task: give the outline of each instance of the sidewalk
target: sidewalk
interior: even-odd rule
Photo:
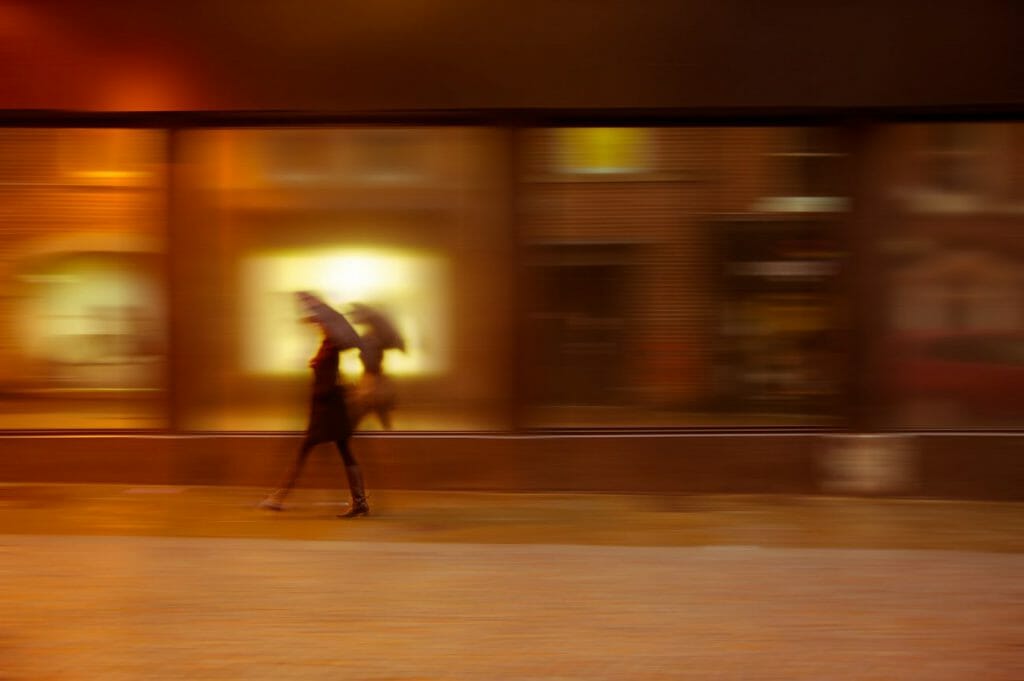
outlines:
[[[1024,504],[1015,503],[778,496],[687,496],[371,491],[372,515],[347,522],[334,517],[345,509],[348,493],[332,490],[300,489],[294,492],[284,513],[258,510],[255,506],[267,490],[250,488],[89,485],[30,485],[0,484],[0,534],[113,535],[262,538],[373,542],[437,542],[619,545],[624,546],[759,546],[763,547],[921,549],[1024,552]]]
[[[781,497],[646,497],[595,495],[373,493],[374,515],[352,521],[337,520],[339,493],[302,489],[290,510],[278,514],[254,509],[262,489],[3,485],[0,496],[0,681],[281,680],[348,681],[666,681],[670,680],[803,681],[1020,681],[1024,674],[1024,505]]]

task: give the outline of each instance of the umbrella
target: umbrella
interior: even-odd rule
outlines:
[[[361,347],[361,342],[358,334],[346,318],[328,305],[321,299],[312,293],[301,291],[296,294],[301,304],[314,321],[322,327],[329,340],[341,350]]]
[[[377,335],[382,349],[397,349],[404,352],[406,348],[404,339],[398,331],[396,326],[389,316],[377,309],[361,303],[355,303],[350,306],[349,315],[354,323],[369,325]]]

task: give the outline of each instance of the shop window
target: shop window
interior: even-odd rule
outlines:
[[[0,205],[5,209],[0,229],[0,345],[0,428],[158,428],[165,424],[163,393],[165,372],[164,205],[165,133],[153,130],[52,128],[43,130],[9,129],[0,131],[1,157]]]
[[[304,323],[294,292],[312,290],[343,312],[351,302],[382,308],[398,326],[407,348],[387,351],[383,365],[395,382],[400,404],[392,423],[398,430],[494,429],[507,422],[508,334],[508,228],[500,209],[510,201],[478,168],[501,168],[502,159],[490,155],[501,146],[480,140],[501,139],[496,130],[455,128],[326,127],[297,130],[260,129],[183,132],[183,186],[212,199],[195,203],[194,216],[177,234],[191,274],[176,283],[182,321],[177,379],[181,421],[188,429],[282,431],[302,428],[309,358],[319,343],[316,329]],[[219,181],[219,167],[244,168],[250,158],[265,158],[275,148],[278,170],[318,179],[300,182],[263,177],[268,189],[235,198]],[[425,184],[415,180],[434,168],[435,154],[441,156],[451,184]],[[356,351],[342,353],[342,377],[353,382],[364,372]],[[372,419],[365,427],[381,427]]]
[[[892,144],[881,151],[886,168],[904,169],[909,211],[892,213],[878,229],[878,251],[887,255],[884,271],[887,328],[877,344],[880,367],[879,382],[889,400],[880,415],[890,427],[920,429],[1020,428],[1024,420],[1024,383],[1019,351],[1024,345],[1024,256],[1019,239],[1020,217],[1012,200],[1015,157],[1020,153],[1013,139],[1017,123],[1005,122],[892,125],[881,138]],[[926,219],[914,213],[940,213]]]

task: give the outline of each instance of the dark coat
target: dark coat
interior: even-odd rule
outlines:
[[[351,436],[352,429],[348,412],[345,388],[339,382],[339,350],[329,343],[325,342],[310,364],[313,372],[313,387],[309,420],[306,432],[306,441],[310,444],[343,440]]]

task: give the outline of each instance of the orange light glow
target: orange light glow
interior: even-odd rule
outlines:
[[[159,63],[139,63],[132,60],[131,64],[126,65],[110,75],[110,79],[103,85],[97,96],[96,109],[114,111],[155,111],[172,110],[184,108],[188,99],[184,82],[178,73],[168,65]]]

